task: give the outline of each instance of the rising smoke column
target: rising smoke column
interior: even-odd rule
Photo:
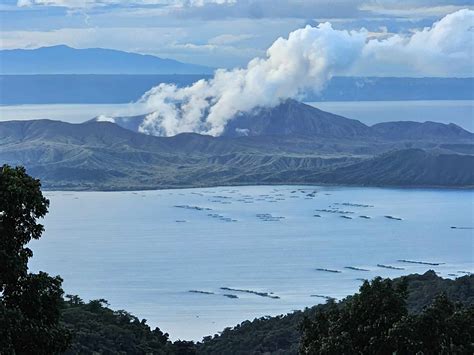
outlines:
[[[209,80],[201,80],[189,87],[181,88],[164,83],[148,91],[142,99],[155,111],[146,118],[140,129],[145,133],[168,136],[183,132],[195,132],[217,136],[222,133],[227,122],[237,113],[249,111],[256,107],[271,107],[277,105],[287,98],[296,97],[308,88],[321,89],[334,73],[350,66],[360,55],[366,40],[366,32],[335,31],[328,22],[315,27],[308,26],[290,33],[288,39],[278,38],[267,51],[267,58],[256,58],[250,61],[245,69],[217,70],[213,78]]]
[[[248,112],[259,107],[274,107],[289,98],[296,98],[307,90],[320,91],[333,75],[349,73],[355,68],[367,72],[376,69],[380,75],[388,72],[383,68],[391,65],[400,70],[411,70],[423,74],[436,73],[448,63],[452,66],[457,64],[472,65],[472,43],[474,16],[474,11],[465,9],[446,16],[430,28],[417,31],[409,36],[394,35],[383,40],[369,39],[369,33],[364,29],[357,31],[343,31],[333,29],[330,23],[323,23],[316,27],[308,26],[290,33],[287,39],[278,38],[267,51],[265,58],[255,58],[248,63],[247,67],[230,70],[219,69],[212,79],[199,81],[188,87],[178,88],[174,85],[162,84],[153,88],[140,99],[151,111],[139,128],[141,132],[154,135],[169,136],[184,132],[194,132],[216,136],[223,132],[228,121],[241,112]]]

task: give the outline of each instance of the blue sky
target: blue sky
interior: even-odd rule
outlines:
[[[308,25],[315,26],[322,22],[330,21],[335,29],[359,29],[364,26],[373,37],[382,38],[395,34],[408,34],[432,24],[446,15],[462,8],[474,9],[471,0],[310,0],[89,0],[0,0],[1,32],[0,45],[3,49],[20,48],[32,48],[60,44],[66,44],[76,48],[103,47],[149,54],[176,59],[187,62],[227,68],[245,65],[251,58],[264,56],[267,48],[280,36],[286,37],[290,32]]]

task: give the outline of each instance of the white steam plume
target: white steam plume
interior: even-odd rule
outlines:
[[[96,118],[97,123],[98,122],[110,122],[115,123],[115,119],[112,117],[102,114],[100,115]]]
[[[168,136],[183,132],[196,132],[213,135],[218,135],[222,133],[227,122],[237,113],[249,111],[256,107],[271,107],[279,104],[282,100],[299,95],[306,88],[321,89],[333,73],[343,70],[352,64],[360,54],[365,44],[366,31],[357,32],[335,31],[328,22],[315,27],[308,27],[290,33],[288,39],[278,38],[267,51],[267,59],[255,58],[244,69],[224,70],[217,70],[213,78],[209,80],[201,80],[188,87],[181,88],[163,83],[147,92],[142,99],[149,104],[151,109],[156,110],[146,118],[140,128],[145,133]]]
[[[188,87],[178,88],[174,85],[162,84],[153,88],[142,97],[141,102],[146,104],[152,113],[148,115],[140,127],[141,132],[154,135],[170,136],[184,132],[193,132],[218,136],[223,132],[228,121],[241,112],[248,112],[258,107],[274,107],[289,98],[294,98],[309,90],[320,91],[333,75],[353,73],[353,70],[364,68],[369,71],[373,68],[379,70],[379,75],[385,74],[384,67],[396,66],[400,70],[410,71],[423,75],[432,75],[447,67],[466,66],[472,65],[473,56],[472,47],[474,11],[465,9],[446,16],[431,27],[415,32],[409,36],[395,35],[383,40],[369,38],[369,33],[364,29],[357,31],[342,31],[333,29],[330,23],[323,23],[316,27],[308,26],[290,33],[288,39],[278,38],[267,51],[266,58],[256,58],[250,61],[246,68],[229,70],[217,70],[213,78],[208,80],[201,80]]]

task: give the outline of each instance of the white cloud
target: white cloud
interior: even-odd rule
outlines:
[[[131,51],[173,58],[178,60],[217,67],[232,67],[245,65],[252,58],[263,53],[275,39],[307,24],[316,25],[320,21],[330,21],[336,29],[355,29],[366,27],[369,33],[368,38],[388,39],[396,32],[404,39],[410,29],[423,28],[449,11],[457,9],[467,3],[472,7],[472,0],[256,0],[12,0],[10,5],[0,5],[0,11],[8,11],[8,15],[2,16],[2,31],[0,42],[1,48],[31,48],[50,45],[65,44],[78,48],[99,47]],[[392,76],[399,72],[414,73],[406,68],[395,66],[392,72],[382,66],[373,68],[360,66],[357,73],[390,72]],[[453,73],[460,73],[457,65],[452,68]],[[13,7],[15,3],[24,7]],[[449,72],[449,64],[444,72]]]
[[[256,58],[250,61],[245,69],[219,70],[211,80],[201,80],[189,87],[180,89],[173,85],[162,84],[152,89],[142,99],[155,111],[145,119],[144,123],[140,128],[143,132],[160,135],[174,135],[178,133],[191,131],[213,135],[218,135],[222,133],[228,120],[240,112],[246,112],[260,106],[274,106],[287,98],[299,96],[305,88],[320,90],[332,75],[350,66],[360,54],[364,46],[366,38],[366,31],[356,32],[336,31],[327,22],[316,27],[309,26],[290,33],[288,39],[279,38],[268,50],[266,58]],[[183,102],[179,106],[175,102]]]
[[[129,51],[176,59],[185,62],[215,67],[226,67],[230,68],[243,65],[256,56],[264,55],[266,49],[276,38],[304,25],[304,21],[294,20],[258,19],[260,20],[240,19],[202,22],[193,20],[178,23],[160,18],[160,21],[144,18],[139,21],[146,24],[138,27],[133,22],[130,26],[114,27],[123,23],[122,14],[104,18],[105,14],[91,16],[90,22],[93,27],[64,28],[49,30],[4,30],[0,37],[0,47],[4,49],[25,48],[35,48],[61,44],[65,44],[77,48],[85,48],[98,47]],[[246,33],[258,33],[258,36],[238,42],[223,44],[214,43],[213,39],[224,33],[240,37],[239,31]]]
[[[17,5],[19,7],[45,6],[54,6],[72,8],[83,8],[91,6],[101,6],[113,3],[113,1],[102,0],[96,1],[98,0],[18,0]]]
[[[409,6],[403,6],[403,3],[398,5],[390,6],[362,5],[360,9],[379,15],[394,17],[416,18],[435,17],[443,16],[465,8],[473,9],[474,6],[470,5],[454,5],[450,4],[435,6],[421,6],[417,7]]]
[[[17,5],[19,7],[23,7],[30,6],[32,5],[32,1],[30,0],[18,0]]]
[[[232,34],[223,34],[212,38],[207,42],[210,44],[220,45],[231,44],[241,42],[250,39],[254,38],[257,36],[250,34],[240,34],[236,35]]]
[[[22,8],[52,6],[73,9],[85,9],[102,8],[110,6],[117,8],[141,8],[149,9],[154,6],[166,9],[169,15],[177,15],[182,17],[223,18],[289,18],[294,17],[307,19],[316,18],[354,18],[365,16],[379,15],[405,17],[411,18],[417,16],[443,16],[460,8],[473,7],[472,0],[367,0],[17,0],[17,6]]]
[[[175,48],[182,49],[187,49],[195,51],[213,51],[220,47],[213,44],[202,44],[186,43],[182,44],[178,43],[171,45]]]
[[[287,39],[280,38],[271,45],[264,58],[253,58],[245,68],[217,71],[212,79],[199,81],[189,87],[181,88],[167,84],[162,84],[152,89],[143,96],[142,103],[147,104],[153,113],[147,116],[140,129],[144,133],[169,136],[184,132],[195,132],[219,136],[223,132],[228,121],[242,112],[249,112],[260,107],[272,107],[289,98],[295,98],[309,89],[317,91],[323,88],[333,75],[350,74],[384,76],[394,74],[419,76],[432,75],[436,76],[455,73],[464,76],[474,76],[473,32],[474,11],[466,9],[448,15],[433,25],[408,35],[392,35],[385,39],[371,38],[367,30],[352,31],[336,30],[328,22],[315,27],[308,26],[290,33]]]
[[[4,49],[27,48],[31,49],[40,47],[58,45],[66,43],[70,46],[76,48],[91,48],[100,47],[154,55],[164,58],[172,58],[185,62],[217,67],[234,67],[254,57],[264,54],[264,50],[250,46],[236,46],[229,44],[213,44],[209,43],[197,44],[191,42],[198,39],[203,33],[196,34],[196,37],[191,36],[187,29],[163,27],[131,28],[111,27],[107,28],[66,28],[50,31],[4,31],[0,39],[0,48]],[[214,28],[208,29],[213,35]],[[156,42],[158,37],[160,41]]]
[[[178,0],[174,2],[182,6],[204,6],[208,4],[213,4],[222,5],[233,4],[237,3],[237,0]]]
[[[71,8],[84,8],[101,7],[109,5],[118,5],[122,6],[137,5],[147,6],[156,5],[164,6],[162,5],[181,7],[202,7],[208,4],[215,4],[219,5],[228,4],[233,4],[238,0],[17,0],[17,7],[46,6],[51,6]]]
[[[364,73],[364,75],[409,76],[474,76],[474,11],[465,9],[448,15],[430,27],[415,31],[410,35],[393,35],[380,41],[376,40],[369,41],[365,47],[361,58],[353,69],[353,73]]]

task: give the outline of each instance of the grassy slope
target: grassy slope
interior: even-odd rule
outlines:
[[[383,140],[371,137],[355,138],[307,137],[298,135],[280,136],[260,136],[233,138],[225,137],[216,138],[194,134],[184,134],[169,138],[146,136],[106,122],[93,122],[77,125],[56,121],[41,120],[37,121],[13,121],[0,123],[0,162],[15,165],[20,164],[26,166],[30,174],[41,179],[45,188],[56,189],[70,189],[117,190],[250,184],[310,184],[325,183],[365,185],[474,186],[474,167],[472,156],[455,154],[456,150],[466,151],[468,143],[449,144],[435,141],[403,141]],[[389,152],[395,150],[402,151],[373,158],[378,154]],[[429,149],[429,154],[418,149]]]

